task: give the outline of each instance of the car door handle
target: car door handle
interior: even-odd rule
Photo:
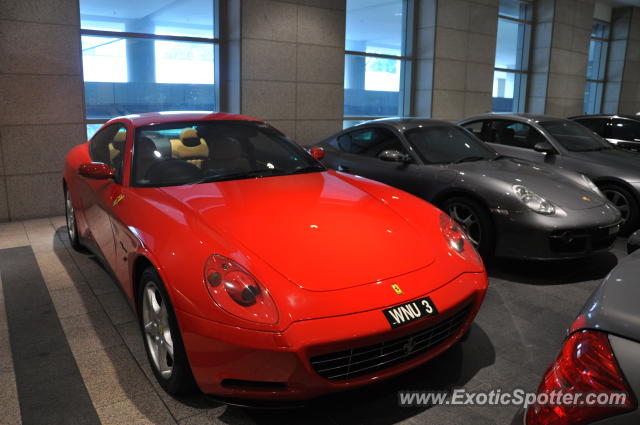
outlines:
[[[349,173],[353,172],[352,171],[350,167],[339,164],[337,168],[338,168],[338,171]]]

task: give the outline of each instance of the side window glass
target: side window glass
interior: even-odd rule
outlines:
[[[640,124],[632,121],[620,120],[614,120],[612,128],[612,137],[615,139],[630,141],[640,140]]]
[[[350,152],[354,154],[376,158],[385,150],[395,150],[407,154],[406,150],[399,139],[389,130],[382,128],[366,128],[368,129],[358,130],[350,133]]]
[[[527,124],[513,121],[497,120],[492,123],[491,129],[492,137],[495,143],[498,143],[503,145],[529,149],[533,149],[533,146],[537,143],[544,140],[542,135],[535,129]]]
[[[122,171],[127,133],[126,128],[120,124],[114,124],[99,131],[92,139],[90,143],[90,156],[92,161],[105,163],[115,170],[116,174],[116,180],[119,181]]]
[[[342,135],[337,138],[337,142],[339,149],[345,152],[350,153],[351,151],[351,138],[350,134],[347,133]]]
[[[603,137],[606,137],[606,126],[607,120],[601,119],[580,119],[575,121]]]
[[[484,125],[484,121],[478,121],[470,123],[464,125],[463,127],[482,140],[488,141],[490,140],[485,140],[483,137],[482,130]]]

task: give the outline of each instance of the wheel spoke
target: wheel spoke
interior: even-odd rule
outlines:
[[[167,359],[168,351],[167,346],[163,343],[158,344],[158,348],[159,372],[164,375],[171,373],[171,367]]]
[[[153,280],[146,283],[143,291],[142,320],[146,343],[152,363],[156,370],[163,378],[167,379],[172,375],[174,360],[174,348],[169,319],[169,314],[165,300]]]
[[[155,325],[155,322],[151,321],[144,325],[144,330],[146,334],[152,337],[154,337],[158,334],[157,333]]]
[[[154,315],[154,317],[158,318],[159,317],[160,307],[156,299],[156,293],[155,288],[149,286],[146,290],[146,295],[148,304],[150,309],[150,313]]]

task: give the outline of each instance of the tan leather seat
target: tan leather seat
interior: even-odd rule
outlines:
[[[113,141],[108,144],[110,162],[113,166],[116,158],[124,152],[125,145],[126,139],[126,131],[119,131],[114,137]]]
[[[171,139],[170,141],[172,153],[172,158],[177,159],[182,159],[192,163],[201,168],[204,161],[208,159],[209,155],[209,149],[205,140],[199,137],[197,131],[194,129],[184,129],[180,135],[180,139]]]

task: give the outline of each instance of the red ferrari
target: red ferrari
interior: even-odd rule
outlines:
[[[310,398],[390,377],[423,363],[449,348],[467,332],[487,290],[487,277],[480,258],[459,227],[449,217],[431,205],[400,190],[362,178],[327,170],[318,161],[324,151],[316,148],[309,153],[265,122],[244,116],[204,112],[168,112],[125,116],[108,121],[89,142],[73,148],[66,158],[63,181],[69,238],[75,249],[82,245],[94,252],[115,275],[138,316],[149,360],[160,384],[172,395],[199,389],[204,393],[233,398],[293,400]]]

